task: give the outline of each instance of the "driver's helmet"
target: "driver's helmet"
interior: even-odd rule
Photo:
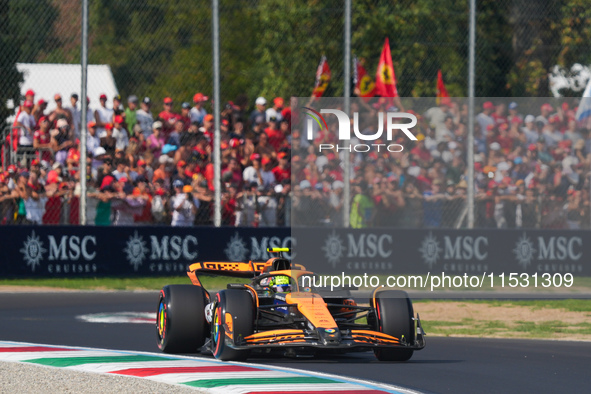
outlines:
[[[284,275],[279,275],[274,277],[270,280],[269,285],[275,292],[280,293],[287,293],[291,292],[291,288],[290,279],[288,276]]]

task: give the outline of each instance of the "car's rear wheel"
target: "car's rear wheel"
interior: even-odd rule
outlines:
[[[375,298],[374,312],[374,319],[375,329],[386,334],[393,336],[409,344],[413,344],[415,339],[414,315],[412,303],[406,292],[397,290],[385,290],[387,291],[378,292]],[[395,348],[387,349],[381,348],[373,350],[376,356],[380,361],[407,361],[413,356],[413,349]],[[372,305],[374,303],[372,298]]]
[[[229,289],[217,293],[217,304],[214,310],[213,319],[211,326],[212,331],[211,334],[212,353],[218,359],[227,361],[232,360],[245,360],[249,354],[249,350],[237,350],[230,347],[229,344],[240,343],[246,337],[254,333],[255,306],[251,294],[243,290]]]
[[[196,353],[204,343],[208,332],[204,309],[206,302],[206,293],[202,287],[191,285],[168,285],[161,290],[159,300],[157,314],[157,340],[158,346],[164,353]]]

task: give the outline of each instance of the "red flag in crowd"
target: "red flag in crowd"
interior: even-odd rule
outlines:
[[[354,80],[355,88],[357,89],[359,97],[368,98],[375,96],[375,84],[367,73],[361,62],[358,61],[357,57],[354,57]]]
[[[445,86],[442,78],[442,74],[441,70],[438,70],[437,78],[436,95],[437,99],[444,98],[449,98],[449,95]],[[437,100],[438,102],[441,100]]]
[[[399,97],[396,85],[396,80],[390,49],[388,37],[386,38],[380,59],[376,75],[375,91],[377,95],[384,97]]]
[[[312,93],[313,97],[321,97],[326,89],[331,78],[331,71],[325,56],[322,56],[320,63],[317,69],[316,78],[314,89]]]

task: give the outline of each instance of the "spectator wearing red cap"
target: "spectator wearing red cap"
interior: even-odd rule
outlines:
[[[28,89],[25,93],[25,100],[35,101],[34,100],[36,94],[32,89]]]
[[[162,121],[163,125],[163,130],[166,137],[173,131],[176,121],[179,117],[178,113],[173,112],[173,100],[169,97],[165,97],[163,101],[163,111],[161,111],[158,117]]]
[[[111,225],[111,202],[115,195],[115,191],[113,186],[115,182],[115,178],[108,174],[101,179],[99,179],[100,183],[100,188],[96,195],[98,202],[96,208],[95,225],[100,226],[107,226]]]
[[[498,135],[495,142],[498,142],[501,148],[501,150],[505,155],[510,153],[513,149],[515,140],[513,138],[509,133],[509,125],[506,123],[501,123],[498,128]]]
[[[285,180],[291,180],[291,169],[289,165],[289,159],[288,154],[284,152],[280,152],[277,156],[278,161],[278,165],[273,168],[272,171],[275,177],[276,183],[281,183]]]
[[[79,139],[76,139],[73,146],[68,150],[66,162],[67,162],[67,167],[71,177],[75,177],[75,175],[79,169],[80,161]]]
[[[210,114],[208,114],[204,116],[203,121],[203,126],[199,128],[199,131],[207,138],[210,145],[211,146],[213,146],[214,130],[214,116]]]
[[[504,103],[503,102],[499,102],[495,107],[495,109],[491,116],[495,122],[495,125],[499,126],[499,125],[504,123],[508,123],[508,120],[506,112],[506,107]]]
[[[236,159],[241,167],[242,168],[249,164],[249,159],[244,157],[245,153],[245,140],[233,138],[228,142],[228,147],[226,151],[227,152],[227,159],[233,158]]]
[[[100,138],[100,146],[105,150],[107,155],[111,157],[114,157],[116,150],[117,139],[114,137],[113,128],[113,123],[106,123],[104,129],[105,127],[105,135]]]
[[[34,107],[32,111],[32,115],[33,115],[37,123],[38,126],[39,122],[39,119],[44,116],[45,116],[45,111],[47,107],[48,102],[43,99],[39,99]]]
[[[47,200],[45,206],[45,212],[43,216],[43,224],[49,224],[56,225],[60,224],[62,208],[62,197],[65,193],[63,189],[61,191],[59,187],[61,180],[56,170],[51,170],[47,173],[45,189]]]
[[[49,120],[47,116],[44,116],[39,119],[39,129],[34,132],[33,142],[33,146],[37,151],[38,157],[40,160],[44,160],[48,162],[52,160],[53,156],[50,150],[51,146],[50,125]]]
[[[113,119],[113,136],[116,140],[116,151],[125,151],[129,144],[129,136],[128,132],[125,128],[125,121],[122,115],[115,115]]]
[[[280,97],[276,97],[273,101],[273,107],[269,108],[265,111],[266,117],[266,121],[269,122],[279,122],[283,120],[282,109],[283,111],[284,102],[283,98]]]
[[[207,111],[203,107],[203,103],[207,101],[208,97],[199,92],[194,95],[193,100],[194,105],[190,111],[190,122],[195,123],[202,124],[204,118],[207,114]]]
[[[32,114],[33,102],[29,100],[24,102],[22,107],[22,111],[16,120],[16,125],[19,129],[18,134],[19,132],[18,146],[24,148],[32,148],[33,146],[34,131],[36,124],[35,118]]]
[[[286,137],[280,129],[279,131],[278,123],[273,121],[268,123],[269,126],[263,131],[269,138],[269,143],[274,149],[277,152],[284,143]]]
[[[483,135],[487,136],[488,125],[495,125],[495,122],[491,115],[495,109],[494,103],[488,101],[483,104],[483,111],[476,116],[476,120],[478,123],[483,133]]]
[[[250,158],[252,163],[252,165],[246,168],[243,172],[243,179],[246,184],[250,184],[255,183],[259,186],[269,187],[275,184],[275,177],[272,171],[266,168],[271,161],[268,157],[262,158],[258,153],[253,153]],[[264,162],[266,164],[261,164]]]
[[[172,177],[173,184],[176,180],[180,180],[183,184],[184,185],[190,185],[192,181],[192,178],[188,176],[186,172],[187,166],[187,162],[184,160],[179,160],[176,164],[176,170]]]
[[[105,137],[107,135],[106,130],[106,125],[112,122],[114,113],[113,109],[107,108],[107,97],[104,93],[99,96],[100,107],[96,109],[94,115],[94,119],[96,123],[98,137],[101,138]]]
[[[554,110],[554,108],[548,103],[546,103],[541,106],[540,111],[540,115],[536,117],[536,122],[540,122],[546,125],[549,123],[549,119],[550,115]]]
[[[18,145],[19,139],[19,129],[16,127],[12,130],[12,135],[9,137],[12,142],[13,149],[16,150]],[[34,102],[35,93],[31,88],[25,92],[25,102],[27,101]],[[20,115],[23,111],[23,105],[19,105],[17,112],[14,119],[13,126],[18,126],[17,125],[17,121]]]
[[[24,171],[19,175],[19,194],[24,203],[24,207],[26,212],[26,223],[33,224],[42,224],[42,221],[45,210],[45,206],[47,199],[43,186],[39,183],[37,174]],[[20,182],[22,179],[26,179],[25,183]]]

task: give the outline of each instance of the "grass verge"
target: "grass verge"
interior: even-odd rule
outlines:
[[[185,275],[181,276],[153,277],[129,278],[120,278],[116,277],[106,278],[65,278],[61,279],[53,278],[27,279],[0,279],[0,286],[39,287],[46,287],[60,289],[87,290],[159,290],[164,286],[170,284],[191,284],[190,279]],[[248,279],[237,278],[217,277],[203,276],[199,278],[207,289],[214,289],[225,288],[227,283],[248,283]]]
[[[488,337],[542,339],[591,340],[591,300],[571,299],[563,300],[526,300],[522,301],[474,300],[466,301],[454,300],[414,301],[415,311],[420,313],[423,326],[427,334],[439,336],[458,337]]]

